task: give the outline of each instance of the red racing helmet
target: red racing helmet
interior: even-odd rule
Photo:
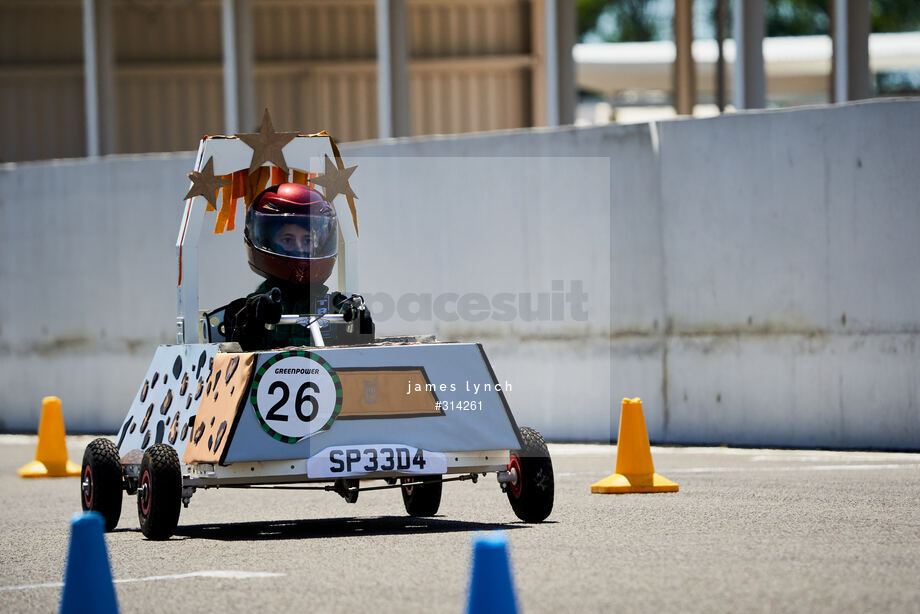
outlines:
[[[258,195],[246,215],[244,237],[248,261],[252,270],[263,277],[272,277],[295,283],[305,284],[322,283],[330,276],[336,259],[338,242],[337,220],[334,208],[319,192],[301,184],[285,183],[268,188]]]

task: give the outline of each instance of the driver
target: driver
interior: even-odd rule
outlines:
[[[365,343],[373,340],[374,324],[360,296],[347,297],[338,291],[330,293],[324,282],[329,278],[336,261],[338,242],[338,226],[334,209],[319,192],[301,184],[285,183],[267,188],[255,199],[246,216],[244,239],[249,265],[254,272],[266,278],[253,294],[233,302],[225,308],[225,336],[230,341],[238,341],[246,351],[290,346],[313,345],[309,328],[299,325],[279,325],[268,331],[264,325],[277,323],[282,313],[299,315],[333,313],[343,313],[349,324],[320,325],[326,345]]]

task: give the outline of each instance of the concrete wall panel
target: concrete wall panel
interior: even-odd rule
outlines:
[[[745,114],[716,121],[662,123],[661,127],[662,205],[668,311],[673,315],[674,332],[742,331],[769,328],[776,330],[808,330],[826,324],[826,251],[827,241],[823,144],[820,132],[821,119],[767,113],[754,122]]]
[[[917,401],[920,396],[920,356],[917,351],[917,335],[766,335],[762,336],[676,337],[668,344],[669,402],[668,440],[687,443],[717,443],[819,447],[916,448],[920,439],[920,412]]]
[[[361,288],[369,295],[389,295],[394,307],[379,323],[381,333],[436,333],[443,339],[482,340],[499,378],[512,384],[508,397],[521,424],[533,424],[554,439],[606,440],[616,436],[620,397],[642,396],[653,441],[833,447],[920,448],[920,278],[920,175],[913,170],[920,133],[920,102],[904,100],[633,126],[541,130],[347,144],[342,153],[360,168],[354,176],[361,230]],[[72,430],[112,430],[125,412],[156,344],[174,340],[175,240],[191,154],[8,165],[0,169],[0,405],[3,429],[34,430],[41,395],[59,394]],[[395,308],[400,298],[472,293],[485,295],[550,292],[555,281],[580,281],[589,297],[587,319],[474,318],[419,317]],[[239,234],[206,235],[201,305],[216,306],[250,290],[258,280],[246,270]]]

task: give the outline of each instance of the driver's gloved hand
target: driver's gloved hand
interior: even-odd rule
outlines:
[[[262,294],[258,294],[247,298],[245,307],[247,323],[256,324],[276,324],[280,319],[282,314],[281,293],[278,288],[272,288],[269,292]]]
[[[226,309],[225,323],[228,341],[237,341],[245,351],[254,351],[262,349],[266,349],[270,346],[271,332],[265,328],[265,324],[274,324],[278,322],[282,314],[280,289],[274,288],[268,292],[239,299],[230,303]]]

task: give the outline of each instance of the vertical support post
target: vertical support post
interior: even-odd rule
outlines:
[[[406,0],[376,0],[378,88],[378,114],[379,138],[389,138],[409,135],[410,130],[409,119],[408,31],[407,22]]]
[[[114,47],[112,21],[112,0],[82,0],[83,22],[84,88],[87,155],[91,157],[116,152],[116,128],[117,124],[114,83]]]
[[[716,80],[715,87],[715,102],[720,113],[724,112],[726,104],[725,89],[726,82],[724,49],[725,33],[725,0],[716,0],[715,7],[715,33],[717,45],[717,59],[715,75]]]
[[[734,105],[738,110],[745,109],[764,108],[766,103],[765,88],[765,73],[762,47],[765,27],[764,0],[735,0],[733,5],[734,11],[733,26],[736,57],[734,67],[733,99]]]
[[[575,118],[576,97],[575,64],[573,54],[573,49],[576,42],[577,22],[577,12],[575,0],[558,0],[557,15],[558,101],[558,114],[559,124],[568,125],[574,124]]]
[[[832,0],[832,22],[834,103],[867,98],[872,95],[869,64],[868,41],[871,25],[869,4],[868,0]]]
[[[674,38],[676,50],[675,61],[673,68],[674,107],[678,115],[692,115],[696,99],[695,64],[692,53],[693,31],[692,15],[693,9],[693,0],[674,0]]]
[[[546,95],[546,126],[558,126],[560,122],[559,97],[559,61],[557,39],[557,0],[544,0],[544,8],[545,40],[544,47],[545,51],[544,60]]]
[[[574,60],[572,56],[572,50],[575,43],[575,5],[573,0],[543,0],[544,47],[545,119],[545,126],[555,126],[574,123],[575,103],[575,87]]]
[[[252,9],[250,0],[222,0],[222,43],[223,61],[224,119],[225,133],[229,135],[254,129],[258,120],[255,105],[255,86],[253,74],[254,54],[252,27]]]
[[[531,86],[530,90],[531,102],[531,109],[530,126],[536,126],[546,125],[546,103],[547,95],[545,62],[546,33],[545,18],[545,0],[530,0],[531,22],[530,26],[531,56],[533,62],[531,70]]]

